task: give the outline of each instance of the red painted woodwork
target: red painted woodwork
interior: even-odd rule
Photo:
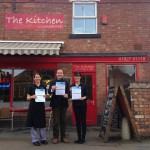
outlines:
[[[84,72],[83,71],[81,75],[83,76],[87,75],[92,77],[92,90],[91,88],[92,92],[92,99],[88,99],[87,102],[87,117],[86,119],[87,125],[96,125],[97,123],[97,109],[96,94],[96,73]],[[76,122],[75,124],[75,118],[73,110],[72,113],[72,122],[75,126]],[[75,78],[71,79],[74,80],[74,79]],[[73,78],[73,75],[72,76]]]
[[[51,56],[44,56],[46,57],[40,56],[35,57],[29,56],[12,56],[14,57],[8,56],[1,56],[0,59],[0,66],[2,63],[4,67],[5,66],[9,67],[10,64],[17,67],[18,66],[22,65],[22,64],[26,66],[27,68],[31,68],[31,66],[34,66],[36,69],[38,66],[39,65],[43,65],[41,66],[45,67],[50,64],[47,63],[66,63],[68,62],[73,63],[73,62],[78,63],[96,63],[100,62],[111,63],[131,63],[144,62],[148,62],[148,56],[132,56],[126,57],[128,56],[123,56],[105,57],[69,57]],[[51,64],[52,66],[56,64]]]

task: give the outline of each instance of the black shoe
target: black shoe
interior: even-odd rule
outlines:
[[[82,141],[81,140],[77,140],[75,141],[74,142],[74,143],[79,144],[81,144]]]
[[[41,143],[45,145],[49,143],[45,140],[41,140]]]
[[[85,139],[82,139],[81,142],[81,144],[85,143]]]
[[[32,143],[34,144],[32,145],[39,146],[40,146],[40,143],[37,141]]]

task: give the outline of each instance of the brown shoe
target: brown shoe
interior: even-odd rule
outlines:
[[[56,138],[55,137],[52,141],[53,144],[58,144],[59,142],[60,141]]]
[[[69,140],[67,138],[63,138],[61,141],[65,143],[69,143]]]

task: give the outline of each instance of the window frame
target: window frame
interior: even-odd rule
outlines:
[[[73,2],[73,10],[71,11],[73,11],[72,15],[73,13],[72,20],[72,34],[80,34],[78,35],[85,34],[83,35],[90,34],[97,34],[98,30],[97,29],[97,2]],[[95,18],[95,33],[84,33],[86,32],[82,33],[76,33],[74,30],[74,19],[84,19],[85,22],[85,19],[91,19]],[[83,5],[90,4],[94,4],[95,8],[95,16],[75,16],[75,5],[78,4],[85,4]],[[85,29],[85,23],[84,25],[84,31]]]

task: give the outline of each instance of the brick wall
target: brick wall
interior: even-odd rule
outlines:
[[[31,40],[50,41],[54,40],[59,41],[63,40],[65,43],[65,48],[61,49],[61,53],[106,53],[110,53],[115,52],[113,53],[124,52],[137,52],[148,51],[150,47],[149,40],[149,17],[150,13],[149,12],[150,6],[149,0],[143,0],[139,2],[139,0],[112,0],[107,2],[106,0],[102,0],[98,2],[97,19],[97,23],[98,31],[101,35],[101,38],[69,39],[69,36],[72,32],[72,9],[73,7],[69,0],[24,0],[16,0],[16,10],[13,11],[12,0],[1,0],[0,5],[0,40]],[[9,13],[22,14],[63,14],[65,19],[64,24],[64,30],[60,31],[55,31],[47,30],[49,31],[23,30],[5,30],[4,25],[5,27],[4,16]],[[108,15],[108,25],[101,25],[101,19],[103,15]]]
[[[135,117],[135,123],[137,127],[138,131],[141,136],[150,136],[150,82],[135,82],[137,83],[132,83],[130,84],[131,100],[131,105],[133,113]]]
[[[96,92],[97,90],[96,94],[97,92],[96,98],[97,96],[97,112],[99,115],[103,115],[105,106],[106,101],[105,103],[106,97],[106,79],[104,77],[106,76],[105,65],[106,64],[98,63],[96,67],[97,72],[96,73],[97,77],[96,75]]]
[[[0,0],[0,40],[13,40],[46,41],[64,41],[65,44],[63,48],[61,48],[60,53],[116,53],[120,53],[145,52],[149,51],[150,47],[150,41],[149,43],[150,35],[150,30],[149,26],[150,22],[149,15],[150,17],[150,0],[112,0],[110,1],[102,0],[98,3],[97,8],[97,23],[98,31],[101,35],[101,38],[93,38],[73,39],[69,39],[69,36],[72,32],[72,3],[69,2],[69,0],[16,0],[16,10],[13,10],[12,0]],[[49,31],[37,30],[5,30],[5,14],[9,13],[20,14],[63,14],[65,19],[64,22],[64,30],[59,31],[55,31],[47,30]],[[98,114],[102,115],[104,109],[106,97],[106,69],[104,63],[98,63],[96,73],[97,105],[97,110]],[[141,80],[150,80],[149,71],[150,73],[150,63],[142,63],[138,65],[138,75],[137,79]],[[61,63],[58,67],[63,68],[66,77],[71,77],[71,64],[67,64]],[[101,25],[101,19],[103,15],[107,15],[108,19],[108,25]],[[71,113],[71,104],[68,111]]]

